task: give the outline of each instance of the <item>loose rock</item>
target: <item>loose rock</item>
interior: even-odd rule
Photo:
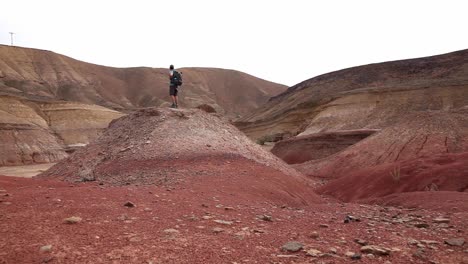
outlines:
[[[46,246],[42,246],[40,249],[41,252],[50,252],[52,249],[52,245],[44,245]]]
[[[311,233],[310,236],[310,237],[314,239],[318,239],[320,236],[318,232],[315,231]]]
[[[448,239],[444,241],[444,243],[449,245],[452,246],[460,246],[460,247],[464,245],[465,244],[465,240],[462,238],[450,238],[452,239]]]
[[[438,224],[443,223],[449,223],[450,221],[450,219],[444,218],[437,218],[433,219],[434,224],[435,223],[440,223]]]
[[[82,218],[74,216],[64,219],[64,223],[69,224],[74,224],[78,223],[82,221]]]
[[[232,221],[218,220],[214,220],[214,222],[225,225],[232,225],[233,223]]]
[[[216,227],[212,229],[213,233],[217,234],[225,231],[224,230],[223,228]]]
[[[369,246],[364,246],[360,249],[362,253],[378,255],[381,256],[390,255],[391,250],[387,248],[371,245],[367,245]]]
[[[295,241],[290,241],[283,245],[282,248],[283,251],[296,252],[302,249],[303,248],[303,244],[299,242]]]
[[[127,207],[132,208],[137,206],[133,203],[129,201],[125,203],[124,206]]]
[[[323,255],[321,251],[314,249],[309,249],[308,251],[307,249],[306,255],[308,256],[315,257],[319,257]]]

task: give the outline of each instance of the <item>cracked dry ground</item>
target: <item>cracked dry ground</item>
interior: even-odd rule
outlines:
[[[71,184],[62,182],[6,177],[0,177],[0,263],[333,263],[468,263],[467,243],[462,243],[466,238],[468,212],[448,206],[444,212],[427,210],[340,203],[325,199],[325,203],[296,206],[243,198],[208,184],[196,186],[196,192],[192,183],[184,182],[162,186],[125,186],[117,187],[92,183]],[[382,247],[385,255],[362,253],[361,248],[364,244]],[[295,252],[285,251],[281,248],[293,240],[300,243]],[[459,237],[460,246],[449,245],[444,241]],[[360,259],[352,260],[350,252],[362,254]],[[343,221],[348,214],[354,217],[348,224]],[[73,220],[63,221],[73,216]]]

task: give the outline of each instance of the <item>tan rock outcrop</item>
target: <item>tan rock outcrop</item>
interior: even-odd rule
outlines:
[[[2,95],[0,99],[0,166],[20,165],[57,162],[67,156],[66,149],[78,145],[86,145],[97,137],[110,121],[124,114],[103,107],[76,103],[30,100],[23,98]]]

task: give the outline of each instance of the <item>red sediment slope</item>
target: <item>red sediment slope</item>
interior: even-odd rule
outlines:
[[[366,168],[370,168],[384,164],[389,164],[422,157],[429,157],[440,154],[447,153],[458,153],[468,151],[468,114],[467,110],[459,109],[461,110],[442,112],[443,111],[424,112],[408,114],[404,119],[394,126],[385,129],[336,154],[322,159],[309,161],[301,164],[295,165],[295,168],[307,175],[329,178],[337,178],[349,175],[353,172]]]
[[[352,202],[364,199],[376,199],[385,200],[388,195],[397,195],[401,193],[420,192],[436,192],[440,191],[451,192],[468,192],[468,152],[452,154],[443,154],[436,156],[409,160],[397,163],[385,164],[376,167],[360,170],[332,181],[325,185],[317,189],[317,193],[331,195],[343,201]],[[411,204],[412,201],[425,201],[421,197],[425,197],[428,195],[420,195],[421,198],[413,199],[419,194],[414,194],[401,197],[413,198],[406,201],[399,199],[401,204]],[[464,195],[465,202],[468,202],[468,197]],[[444,199],[438,201],[444,204]]]

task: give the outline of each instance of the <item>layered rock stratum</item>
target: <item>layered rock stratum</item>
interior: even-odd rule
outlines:
[[[350,68],[318,76],[305,81],[291,87],[285,92],[273,98],[264,106],[240,119],[236,125],[251,138],[256,139],[275,134],[303,135],[344,130],[369,129],[380,129],[390,126],[403,119],[411,112],[458,109],[468,105],[468,49],[451,53],[429,57],[372,64]]]
[[[72,150],[77,147],[86,145],[97,137],[110,121],[123,115],[119,112],[99,106],[73,102],[32,100],[24,98],[6,95],[0,95],[0,166],[19,165],[56,162],[68,156],[66,150]]]

